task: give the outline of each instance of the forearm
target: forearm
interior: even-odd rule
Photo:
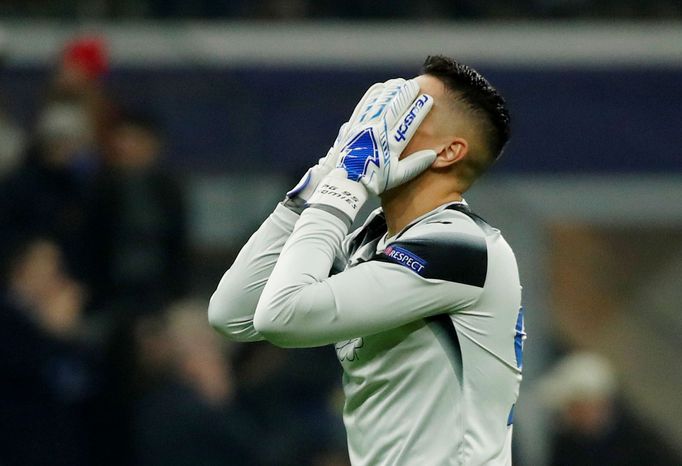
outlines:
[[[311,206],[302,214],[285,246],[262,294],[254,318],[254,325],[259,334],[272,343],[284,347],[305,347],[318,346],[378,333],[437,314],[456,312],[472,305],[480,295],[483,287],[451,280],[458,273],[447,275],[438,266],[440,256],[458,257],[462,244],[454,234],[453,241],[443,242],[444,235],[437,231],[433,238],[427,238],[422,242],[430,249],[418,251],[425,257],[423,276],[401,262],[396,263],[384,255],[383,260],[378,256],[329,277],[333,259],[347,230],[346,223],[331,213]],[[467,264],[452,260],[449,267],[457,270]],[[412,247],[412,243],[405,243],[405,247]]]
[[[293,233],[287,241],[260,298],[254,320],[255,328],[270,341],[281,346],[317,346],[329,342],[326,335],[321,335],[319,330],[324,328],[335,319],[334,296],[327,283],[323,282],[329,275],[335,256],[339,253],[342,241],[348,231],[347,223],[332,214],[317,208],[308,208],[301,216]]]
[[[222,278],[210,301],[208,313],[210,324],[219,332],[229,338],[238,341],[255,341],[264,339],[254,328],[253,323],[254,313],[264,287],[278,259],[284,245],[290,235],[299,216],[280,204],[253,235],[242,249],[232,265]]]
[[[412,178],[432,164],[437,153],[429,149],[416,152],[401,160],[400,156],[417,128],[434,103],[429,96],[423,95],[416,99],[420,89],[416,80],[394,79],[371,87],[356,108],[350,120],[342,126],[337,141],[325,157],[310,169],[287,197],[303,199],[311,207],[302,213],[285,245],[281,247],[285,235],[278,235],[276,244],[258,244],[259,236],[245,248],[244,254],[225,276],[214,297],[217,318],[211,320],[222,332],[244,341],[263,337],[277,344],[289,346],[312,346],[328,343],[349,333],[358,331],[365,322],[363,310],[354,305],[345,310],[338,306],[339,301],[356,292],[356,286],[366,279],[371,280],[376,270],[363,268],[348,283],[337,290],[333,289],[334,280],[328,280],[335,256],[340,255],[342,241],[358,212],[370,193],[377,195]],[[379,329],[397,322],[389,314],[379,313],[373,328]],[[225,309],[229,309],[227,322],[222,317]],[[257,309],[251,313],[257,300]]]

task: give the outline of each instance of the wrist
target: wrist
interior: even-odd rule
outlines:
[[[299,197],[290,197],[286,196],[281,202],[282,206],[294,213],[300,215],[304,211],[307,206],[307,202],[303,199]]]
[[[312,195],[320,181],[330,172],[331,168],[318,164],[308,169],[308,170],[301,179],[296,186],[289,191],[286,196],[289,199],[296,201],[301,201],[304,205]]]
[[[331,212],[337,212],[341,214],[352,222],[354,221],[358,213],[368,198],[368,192],[363,184],[348,179],[335,170],[327,176],[323,178],[308,201],[308,206],[320,206]]]

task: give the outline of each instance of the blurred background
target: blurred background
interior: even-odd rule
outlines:
[[[395,76],[414,77],[427,54],[447,54],[481,70],[508,99],[513,119],[513,138],[501,161],[466,197],[475,210],[503,232],[516,251],[523,281],[527,332],[524,377],[515,425],[515,465],[682,465],[682,102],[682,4],[677,0],[366,1],[310,0],[2,0],[0,10],[0,465],[152,465],[339,466],[348,464],[341,416],[340,370],[332,348],[284,351],[264,343],[244,345],[225,342],[207,326],[206,307],[210,294],[244,242],[303,173],[326,149],[368,85]]]

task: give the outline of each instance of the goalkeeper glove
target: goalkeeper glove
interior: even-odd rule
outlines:
[[[326,156],[319,159],[318,163],[309,169],[294,188],[287,192],[287,202],[302,207],[311,197],[320,182],[331,170],[337,166],[340,153],[340,145],[347,137],[347,132],[349,128],[358,124],[361,117],[367,113],[368,109],[372,107],[375,102],[384,89],[384,83],[376,83],[367,90],[355,108],[353,113],[348,121],[343,124],[340,129],[334,145],[330,148]]]
[[[340,143],[334,145],[341,148],[338,155],[337,167],[324,178],[308,201],[309,204],[318,204],[330,206],[339,210],[348,216],[352,222],[370,193],[378,195],[410,180],[428,168],[436,158],[436,152],[432,150],[424,150],[409,154],[400,159],[400,155],[414,135],[416,130],[433,106],[433,98],[426,94],[419,95],[419,84],[414,80],[393,79],[386,82],[380,94],[368,104],[357,119],[357,123],[345,129]]]

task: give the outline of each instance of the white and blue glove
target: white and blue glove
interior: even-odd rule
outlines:
[[[367,100],[359,116],[349,121],[330,153],[338,149],[336,168],[323,179],[308,200],[308,204],[332,207],[344,213],[352,222],[370,193],[378,195],[410,180],[428,168],[436,158],[436,151],[428,149],[405,155],[401,160],[400,156],[421,123],[433,106],[433,98],[426,94],[419,95],[419,85],[415,80],[393,79],[384,83],[381,93],[375,98]]]
[[[294,203],[298,201],[299,205],[307,203],[322,179],[333,169],[337,166],[341,150],[341,145],[347,138],[347,133],[348,129],[359,124],[361,117],[366,114],[367,109],[371,108],[383,91],[384,87],[384,83],[376,83],[367,90],[355,108],[353,113],[348,121],[343,124],[340,129],[334,145],[330,148],[326,156],[319,159],[318,163],[309,169],[294,188],[287,192],[287,198]]]

